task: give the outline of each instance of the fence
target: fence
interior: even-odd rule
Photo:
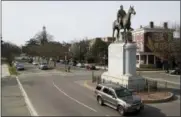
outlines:
[[[142,92],[142,91],[150,93],[151,92],[156,91],[160,92],[159,91],[165,92],[163,91],[167,92],[166,91],[180,90],[180,84],[170,82],[165,80],[166,81],[162,80],[154,79],[143,77],[145,81],[145,85],[146,84],[144,88],[144,89],[140,87],[142,86],[136,85],[135,85],[133,89],[134,89],[134,91],[138,92]],[[98,83],[96,84],[104,83],[106,82],[102,82],[101,77],[102,76],[97,76],[93,73],[96,71],[92,71],[92,83]],[[114,83],[110,81],[108,81],[109,83],[116,84],[116,85],[120,83]],[[128,86],[126,85],[122,86],[128,88]]]

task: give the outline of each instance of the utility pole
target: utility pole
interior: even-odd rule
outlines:
[[[67,60],[67,52],[65,52],[65,70],[66,72],[66,68]]]
[[[79,60],[81,64],[81,46],[79,44]]]

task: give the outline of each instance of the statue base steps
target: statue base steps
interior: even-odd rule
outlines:
[[[110,83],[117,84],[129,89],[133,89],[137,91],[140,90],[138,91],[144,90],[145,86],[145,79],[140,76],[134,76],[122,75],[118,77],[117,75],[117,77],[113,76],[110,76],[108,72],[104,72],[101,76],[102,83]]]

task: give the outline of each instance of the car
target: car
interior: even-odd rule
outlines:
[[[48,69],[48,67],[47,63],[40,63],[39,68],[39,69],[44,70]]]
[[[170,71],[170,74],[180,75],[181,73],[181,69],[179,68],[175,68],[174,70]]]
[[[60,63],[60,60],[56,60],[57,63]]]
[[[33,61],[32,65],[33,64],[34,65],[38,65],[38,62]]]
[[[98,104],[102,105],[106,105],[111,107],[115,109],[123,116],[127,113],[132,112],[139,112],[144,109],[144,105],[142,101],[140,96],[136,95],[133,95],[133,93],[130,89],[129,91],[128,89],[116,84],[106,83],[108,84],[104,83],[106,84],[99,84],[97,85],[95,90],[95,94]]]
[[[95,65],[86,65],[86,69],[91,70],[96,70],[96,69]]]
[[[23,64],[18,63],[17,65],[16,63],[16,69],[19,70],[24,70],[25,69]]]
[[[29,59],[28,62],[28,63],[32,63],[33,61],[33,59]]]
[[[79,62],[76,66],[81,68],[85,67],[84,64],[80,63]]]

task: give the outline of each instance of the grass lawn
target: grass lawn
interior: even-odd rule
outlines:
[[[19,75],[19,74],[14,66],[9,66],[8,64],[8,67],[10,75]]]

